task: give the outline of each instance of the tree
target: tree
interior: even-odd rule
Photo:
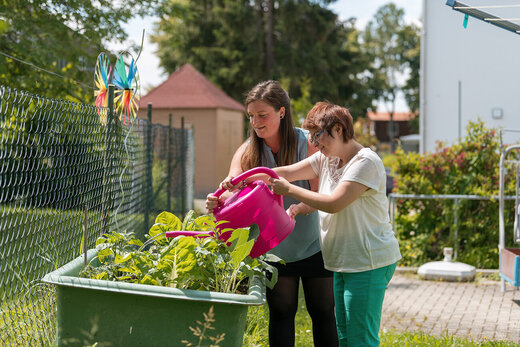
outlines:
[[[402,91],[404,94],[405,99],[414,117],[411,121],[411,131],[417,133],[419,130],[419,98],[419,82],[420,60],[420,37],[419,28],[413,24],[405,26],[399,34],[401,38],[400,41],[404,49],[402,57],[403,62],[409,69],[409,76],[404,85]]]
[[[340,22],[337,15],[323,6],[332,1],[288,0],[281,1],[267,0],[224,0],[216,1],[200,0],[184,1],[168,0],[163,3],[157,32],[151,39],[159,45],[158,54],[163,68],[170,72],[188,62],[237,100],[243,100],[245,93],[260,80],[273,79],[283,80],[292,98],[300,98],[310,85],[309,98],[312,102],[324,99],[361,110],[370,106],[370,100],[363,92],[366,88],[361,87],[365,80],[361,76],[368,66],[368,59],[363,58],[358,39],[359,35],[352,21]]]
[[[354,116],[363,115],[372,103],[367,94],[365,72],[369,66],[369,61],[360,48],[359,33],[355,27],[354,19],[343,22],[339,21],[336,14],[325,8],[321,7],[319,3],[287,1],[284,7],[279,6],[276,31],[280,33],[275,48],[275,53],[278,69],[277,76],[284,76],[290,80],[289,89],[291,97],[301,97],[302,82],[308,79],[311,87],[310,92],[310,97],[313,102],[326,99],[330,101],[350,108]]]
[[[418,55],[418,44],[417,27],[404,25],[404,9],[397,8],[395,4],[390,3],[378,9],[373,20],[368,23],[363,35],[364,49],[371,58],[372,62],[371,73],[371,87],[373,95],[383,101],[388,108],[390,116],[390,122],[388,131],[392,144],[392,148],[395,149],[395,144],[393,140],[398,134],[393,121],[393,116],[395,112],[395,105],[398,94],[403,92],[407,83],[410,82],[406,88],[408,97],[407,101],[412,102],[415,95],[414,88],[418,86],[417,70],[413,70],[419,62],[414,60]],[[411,69],[413,74],[407,82],[403,82],[406,72]]]
[[[93,95],[94,68],[98,54],[103,51],[108,51],[105,45],[111,40],[124,41],[125,33],[121,25],[136,15],[144,15],[152,12],[158,0],[128,0],[119,5],[107,0],[98,1],[72,0],[68,1],[54,0],[0,0],[0,84],[49,97],[69,99],[75,101],[91,102]]]

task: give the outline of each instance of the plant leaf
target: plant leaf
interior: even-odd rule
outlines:
[[[115,253],[113,251],[111,248],[106,248],[99,251],[98,252],[98,258],[101,263],[104,263],[106,258]]]
[[[254,240],[248,240],[249,236],[249,229],[240,228],[235,230],[232,234],[228,240],[228,242],[232,242],[236,240],[233,251],[231,253],[233,269],[237,269],[242,261],[250,254],[251,250],[254,245]]]
[[[159,234],[164,233],[167,231],[172,231],[181,230],[182,223],[179,218],[170,212],[164,211],[157,216],[154,224],[149,231],[149,236],[154,237]]]
[[[132,258],[132,253],[127,253],[126,255],[116,254],[115,256],[114,263],[116,264],[120,264],[126,262]]]

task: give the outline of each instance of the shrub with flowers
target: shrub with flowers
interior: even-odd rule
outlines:
[[[459,199],[457,206],[452,199],[399,199],[397,203],[396,230],[400,243],[403,256],[402,265],[409,266],[418,266],[429,261],[443,259],[443,247],[456,247],[458,254],[457,260],[481,268],[498,268],[498,199],[486,200],[475,200]],[[435,153],[404,153],[400,148],[396,151],[392,169],[394,174],[394,193],[435,195],[440,194],[452,194],[490,196],[499,196],[499,178],[500,142],[495,130],[486,128],[481,120],[468,124],[466,137],[448,148],[442,143],[438,143]],[[511,201],[506,201],[505,210],[506,230],[513,230],[513,206]],[[506,195],[515,194],[514,185],[515,178],[510,171],[506,179]],[[456,212],[458,217],[458,225],[454,225]],[[455,239],[455,229],[459,236]]]
[[[376,136],[370,133],[369,126],[369,122],[368,118],[360,117],[355,121],[354,126],[354,132],[357,143],[358,142],[364,146],[372,148],[374,151],[378,146],[379,142]]]

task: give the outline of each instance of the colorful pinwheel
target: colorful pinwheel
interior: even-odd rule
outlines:
[[[107,121],[108,91],[108,85],[112,83],[115,85],[114,100],[114,110],[121,121],[126,124],[127,116],[130,120],[137,116],[139,97],[139,80],[137,67],[134,59],[126,52],[118,57],[114,70],[109,64],[109,59],[105,53],[101,53],[98,57],[95,72],[95,104],[98,109],[99,118],[102,124],[106,125]],[[128,71],[124,59],[124,54],[128,55],[132,58]]]
[[[123,123],[126,124],[126,118],[135,118],[137,114],[139,97],[138,90],[139,92],[139,81],[137,73],[137,67],[133,59],[133,57],[127,72],[122,53],[118,59],[115,66],[114,83],[117,88],[115,92],[115,108],[118,113],[120,113],[120,118]]]
[[[107,90],[109,82],[110,73],[112,69],[109,66],[109,60],[106,54],[102,53],[98,55],[95,71],[95,104],[98,108],[98,112],[100,119],[103,124],[106,124],[106,112],[101,112],[101,107],[107,107],[108,99],[107,94]]]
[[[111,70],[109,72],[109,61],[107,56],[102,52],[98,57],[96,66],[95,75],[95,88],[96,86],[95,94],[96,98],[95,105],[99,107],[107,107],[107,95],[108,77]]]

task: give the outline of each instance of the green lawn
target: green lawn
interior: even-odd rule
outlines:
[[[380,347],[409,347],[414,346],[429,347],[507,347],[520,346],[520,344],[509,342],[483,341],[475,341],[458,338],[448,335],[440,337],[431,336],[421,333],[403,333],[388,331],[380,333],[381,342]],[[244,347],[268,347],[268,308],[266,303],[262,306],[256,307],[251,307],[248,312],[248,329],[244,338]],[[305,308],[305,304],[302,291],[300,289],[299,306],[296,318],[296,341],[295,345],[298,347],[304,347],[313,346],[311,320]]]
[[[55,320],[56,316],[54,288],[42,283],[35,283],[23,290],[17,295],[3,301],[0,306],[0,345],[4,346],[53,346],[55,335]]]
[[[0,345],[53,346],[55,333],[54,322],[55,322],[54,293],[52,288],[42,284],[36,284],[27,292],[12,300],[3,302],[0,306]],[[475,347],[480,346],[507,347],[520,346],[512,342],[474,341],[457,338],[448,335],[439,337],[430,336],[419,332],[413,333],[401,333],[389,331],[381,332],[381,347],[409,346],[440,347]],[[243,347],[268,347],[268,311],[267,304],[260,306],[250,307],[247,319],[247,327]],[[313,346],[310,316],[306,312],[302,293],[300,293],[300,300],[296,320],[296,347],[302,347]],[[95,341],[94,337],[85,340],[90,347]],[[213,335],[219,332],[212,332]]]

